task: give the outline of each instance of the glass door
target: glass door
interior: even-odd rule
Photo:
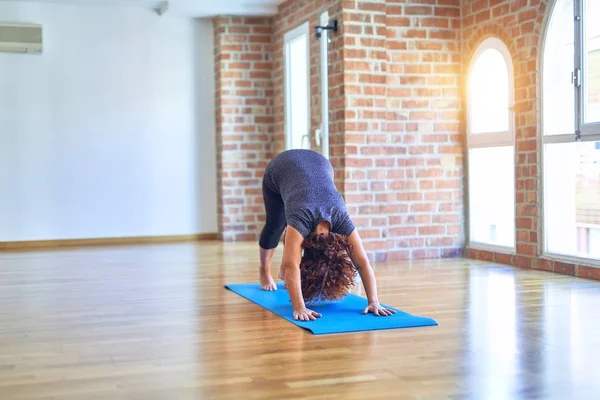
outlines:
[[[310,63],[309,40],[309,26],[307,22],[287,32],[284,36],[284,62],[285,120],[285,135],[286,149],[311,149],[310,131]]]

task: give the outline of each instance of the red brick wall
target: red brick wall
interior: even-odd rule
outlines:
[[[258,197],[245,197],[245,192],[255,193],[259,171],[249,172],[248,167],[257,151],[269,158],[284,149],[284,124],[283,35],[289,30],[308,20],[311,28],[311,134],[321,121],[319,51],[319,43],[312,35],[320,14],[327,9],[331,18],[337,18],[341,23],[339,32],[331,35],[329,62],[330,155],[336,174],[336,184],[345,197],[371,258],[378,260],[452,256],[460,254],[463,240],[462,177],[462,144],[460,125],[461,112],[460,95],[459,10],[457,0],[440,0],[437,5],[425,0],[404,4],[389,0],[326,0],[306,1],[290,0],[280,6],[279,13],[273,20],[273,100],[272,119],[261,121],[263,127],[273,129],[272,142],[244,151],[239,147],[249,139],[235,121],[219,127],[219,132],[231,132],[231,137],[221,136],[218,142],[225,147],[221,153],[236,159],[221,169],[223,232],[228,232],[230,238],[253,238],[250,232],[259,230],[256,205]],[[246,18],[225,18],[216,20],[220,35],[216,40],[224,46],[243,46],[250,40]],[[228,86],[238,79],[246,82],[249,78],[238,74],[252,73],[253,63],[239,70],[224,59],[217,62],[223,73],[236,75],[231,82],[218,76],[221,100],[244,101],[238,92],[227,92]],[[235,107],[225,110],[217,102],[220,116],[235,111]],[[234,57],[235,48],[229,47],[229,57]],[[250,187],[240,191],[240,185]],[[260,54],[269,54],[262,48]]]
[[[490,35],[502,39],[509,49],[513,60],[515,76],[516,179],[516,254],[507,254],[495,252],[467,249],[466,254],[473,258],[504,263],[521,267],[539,269],[584,277],[600,279],[600,270],[586,266],[553,261],[540,256],[542,248],[541,226],[542,212],[541,207],[540,166],[541,147],[537,138],[541,133],[538,128],[538,104],[537,91],[539,83],[538,74],[538,59],[541,49],[541,37],[545,28],[545,21],[549,12],[547,0],[516,1],[502,0],[463,0],[462,17],[464,47],[463,70],[467,70],[470,60],[478,44]]]
[[[469,61],[477,45],[486,37],[494,35],[505,41],[511,51],[515,68],[517,245],[516,254],[505,254],[467,249],[466,254],[475,258],[590,277],[599,275],[597,271],[584,266],[555,262],[540,258],[539,157],[537,121],[537,57],[548,0],[287,0],[273,19],[219,18],[215,20],[218,118],[220,231],[225,239],[254,239],[262,226],[262,199],[259,190],[263,168],[271,157],[284,149],[283,34],[307,20],[311,27],[311,133],[320,123],[320,95],[319,44],[312,35],[320,13],[325,9],[341,23],[339,32],[331,36],[329,59],[330,130],[331,160],[336,170],[336,184],[344,195],[372,259],[385,260],[455,256],[461,254],[465,235],[464,202],[464,84]]]
[[[379,261],[415,258],[433,258],[461,255],[463,242],[463,140],[461,132],[460,60],[460,9],[456,0],[400,2],[380,0],[343,1],[345,124],[345,176],[344,189],[347,200],[369,252]]]
[[[388,223],[390,216],[404,212],[403,206],[397,203],[393,190],[386,182],[389,167],[393,166],[397,147],[388,140],[386,129],[386,117],[388,106],[386,98],[388,92],[387,77],[388,61],[386,51],[386,0],[377,1],[347,1],[343,3],[343,24],[342,32],[344,37],[342,53],[343,62],[344,116],[344,183],[343,188],[350,213],[357,227],[367,251],[376,260],[386,260],[388,251],[394,251],[394,239]]]
[[[345,170],[346,156],[345,152],[346,134],[346,128],[345,123],[347,102],[345,76],[345,65],[344,44],[347,39],[344,33],[343,12],[343,2],[338,1],[330,6],[329,13],[330,17],[337,19],[339,24],[338,32],[334,34],[330,34],[331,43],[328,48],[329,52],[329,65],[328,69],[329,75],[328,83],[329,89],[329,128],[330,160],[335,171],[335,179],[336,185],[342,194],[345,194]]]
[[[224,240],[257,240],[264,219],[264,208],[262,200],[261,181],[264,169],[272,153],[271,144],[274,131],[273,86],[272,19],[265,18],[220,17],[214,19],[215,61],[216,83],[215,87],[216,111],[218,209],[219,237]]]

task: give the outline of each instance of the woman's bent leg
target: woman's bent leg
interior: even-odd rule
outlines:
[[[259,242],[260,250],[260,276],[261,288],[264,290],[277,290],[276,285],[271,275],[271,262],[284,230],[286,226],[284,206],[283,201],[280,195],[272,191],[263,184],[263,193],[266,215],[266,219],[265,224],[262,230]]]

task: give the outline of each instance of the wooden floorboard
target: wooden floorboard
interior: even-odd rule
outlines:
[[[325,336],[314,336],[223,288],[224,283],[257,281],[258,255],[254,244],[192,243],[0,253],[0,400],[115,399],[121,400],[242,399],[599,399],[600,395],[600,282],[464,259],[432,260],[375,265],[381,301],[409,312],[435,318],[440,326]]]

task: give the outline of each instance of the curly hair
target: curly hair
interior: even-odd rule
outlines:
[[[345,296],[353,285],[357,270],[350,258],[352,247],[345,236],[333,233],[323,234],[312,233],[304,240],[302,247],[304,251],[300,264],[302,294],[306,303],[313,303],[319,301],[331,301],[339,299]]]

